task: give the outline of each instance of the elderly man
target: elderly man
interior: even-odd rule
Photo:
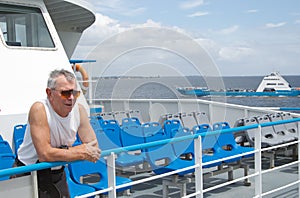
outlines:
[[[95,162],[100,158],[101,149],[99,149],[97,140],[88,118],[87,113],[83,106],[77,103],[76,100],[81,93],[77,88],[76,78],[72,73],[63,69],[61,70],[55,70],[50,73],[46,90],[47,95],[47,99],[35,102],[31,107],[29,112],[27,129],[26,130],[24,140],[18,151],[18,158],[15,165],[20,166],[32,164],[40,162],[67,161],[84,160]],[[38,171],[39,197],[69,197],[68,189],[65,176],[63,171],[64,167],[55,167],[55,168]],[[76,139],[77,132],[83,144],[72,147],[72,145]]]

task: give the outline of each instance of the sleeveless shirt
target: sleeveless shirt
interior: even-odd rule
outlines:
[[[80,116],[78,104],[76,102],[72,110],[67,117],[62,117],[55,112],[47,98],[45,100],[39,101],[44,105],[50,130],[50,136],[51,146],[57,148],[63,145],[71,146],[76,139],[76,135],[78,128],[80,124]],[[28,121],[23,142],[18,150],[18,159],[26,165],[37,163],[38,157],[36,150],[32,141],[30,130],[30,125]]]

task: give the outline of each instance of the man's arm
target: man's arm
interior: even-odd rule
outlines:
[[[98,143],[97,140],[96,135],[91,125],[86,111],[83,106],[79,104],[80,118],[80,125],[78,130],[78,134],[83,144],[84,143],[89,143],[93,141],[95,141],[95,143],[94,145],[98,147]]]
[[[32,106],[29,112],[29,121],[32,140],[38,155],[39,161],[43,162],[44,161],[52,162],[53,161],[67,161],[84,160],[95,161],[99,158],[96,150],[90,150],[89,145],[85,144],[80,145],[75,147],[71,147],[67,149],[52,148],[50,141],[50,130],[46,114],[44,105],[39,102],[35,102]],[[99,153],[100,156],[100,150]]]

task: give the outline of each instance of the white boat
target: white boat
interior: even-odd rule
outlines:
[[[86,197],[107,192],[109,197],[123,196],[117,193],[117,189],[131,187],[131,196],[136,197],[152,196],[161,197],[175,193],[175,197],[183,196],[188,197],[202,197],[208,194],[212,197],[230,197],[237,194],[242,197],[281,196],[283,194],[294,197],[299,195],[299,173],[295,169],[299,168],[299,160],[290,158],[290,151],[298,146],[298,137],[294,136],[292,141],[284,141],[261,150],[261,139],[259,134],[263,134],[263,127],[287,126],[292,123],[294,135],[298,135],[299,128],[295,122],[300,122],[300,115],[292,112],[286,119],[246,126],[238,128],[232,128],[243,118],[245,126],[248,118],[270,115],[277,115],[278,110],[259,108],[194,99],[93,99],[88,102],[82,95],[77,102],[83,103],[89,112],[89,104],[95,107],[96,101],[107,113],[100,114],[104,117],[109,114],[116,119],[133,112],[144,123],[143,127],[148,127],[147,123],[158,123],[159,118],[182,120],[187,128],[192,118],[195,122],[195,115],[203,116],[206,124],[228,123],[232,127],[222,133],[218,128],[211,134],[231,134],[236,131],[243,135],[250,134],[250,130],[259,130],[253,138],[260,141],[255,141],[251,151],[221,158],[208,162],[202,162],[202,141],[203,135],[192,135],[163,141],[153,142],[108,150],[103,150],[102,155],[107,157],[108,181],[108,187],[101,190],[83,194],[85,186],[70,178],[76,187],[77,193],[71,196]],[[95,22],[95,16],[90,5],[86,1],[80,0],[0,0],[0,50],[2,66],[2,74],[0,80],[2,94],[0,101],[0,133],[3,139],[8,141],[10,145],[14,148],[13,135],[14,126],[26,123],[29,108],[34,101],[45,96],[45,87],[49,72],[57,68],[72,70],[69,60],[83,31]],[[178,177],[177,173],[182,172],[180,169],[162,174],[156,174],[152,168],[142,172],[134,171],[129,174],[130,183],[116,185],[116,179],[115,174],[119,174],[116,165],[115,156],[124,151],[134,151],[142,148],[146,149],[161,144],[171,145],[171,141],[178,141],[180,140],[195,140],[195,165],[184,167],[184,171],[194,170],[192,174],[185,175]],[[67,164],[63,162],[46,163],[46,162],[23,167],[0,169],[0,178],[28,171],[33,173],[29,176],[0,181],[0,197],[37,197],[37,189],[36,170]],[[269,157],[272,169],[261,167],[265,164],[261,156]],[[241,161],[242,156],[253,156],[245,161]],[[216,163],[219,165],[206,168],[210,163]],[[271,176],[264,176],[263,173],[271,173]],[[162,150],[161,155],[170,154]],[[228,163],[233,160],[238,163],[234,164]],[[167,191],[169,187],[173,189],[172,192]],[[277,155],[283,161],[278,161]],[[125,168],[121,173],[127,173]],[[98,116],[92,119],[100,119]],[[249,187],[249,181],[253,184]],[[240,169],[246,171],[241,173]]]
[[[278,73],[280,72],[272,72],[270,75],[266,75],[262,80],[256,90],[248,89],[240,89],[242,88],[236,89],[216,90],[212,90],[205,87],[179,87],[175,88],[182,94],[185,95],[208,96],[267,96],[271,97],[280,96],[288,96],[286,97],[295,96],[299,96],[300,94],[300,90],[299,88],[291,87],[291,85]]]

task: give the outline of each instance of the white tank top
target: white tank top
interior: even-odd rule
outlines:
[[[50,131],[51,146],[57,148],[63,145],[71,146],[76,139],[76,135],[78,128],[80,124],[80,117],[79,108],[77,102],[74,106],[72,110],[67,117],[62,117],[57,114],[53,109],[51,105],[47,99],[39,102],[43,103],[45,108],[48,122],[49,123]],[[28,122],[23,142],[18,150],[18,159],[26,165],[33,164],[37,162],[38,156],[34,146],[32,142],[30,130],[30,125]]]

